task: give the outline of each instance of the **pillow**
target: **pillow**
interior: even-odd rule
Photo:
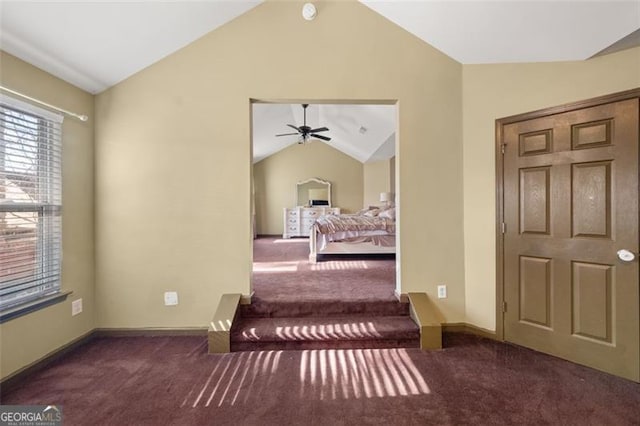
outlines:
[[[378,215],[381,209],[375,208],[373,209],[371,209],[363,213],[364,216],[373,217],[379,216]]]
[[[391,220],[395,221],[396,217],[396,214],[395,207],[394,207],[381,211],[378,215],[378,217],[391,219]]]
[[[378,207],[374,206],[370,206],[365,208],[364,208],[356,213],[358,215],[366,215],[364,214],[371,210],[378,209]]]

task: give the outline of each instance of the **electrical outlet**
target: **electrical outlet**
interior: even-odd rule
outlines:
[[[164,302],[165,306],[171,306],[178,305],[178,296],[177,292],[165,292],[164,295]]]
[[[80,314],[83,310],[82,300],[81,298],[73,301],[72,302],[71,306],[72,310],[72,316],[74,316]]]
[[[446,298],[447,296],[447,289],[446,285],[438,285],[437,289],[438,297],[439,298]]]

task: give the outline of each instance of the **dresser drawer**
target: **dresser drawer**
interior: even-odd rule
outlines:
[[[287,238],[289,238],[301,236],[299,227],[297,226],[285,226],[283,234],[283,238],[289,239]]]
[[[303,220],[310,219],[314,220],[318,217],[322,215],[322,211],[313,209],[303,209],[302,212],[302,216],[301,216]]]
[[[340,214],[340,208],[324,206],[320,206],[318,207],[304,207],[284,208],[284,227],[283,238],[299,237],[309,237],[311,229],[316,220],[321,216],[331,214]]]
[[[303,231],[304,232],[310,229],[313,224],[315,223],[316,219],[314,218],[303,218],[301,222],[301,228]]]

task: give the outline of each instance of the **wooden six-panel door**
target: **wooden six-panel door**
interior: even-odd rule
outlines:
[[[505,340],[637,381],[640,377],[638,231],[638,97],[611,103],[502,125],[503,159],[503,215],[505,226],[503,238],[504,292],[504,334]],[[620,260],[618,250],[627,250],[637,257],[630,261]]]

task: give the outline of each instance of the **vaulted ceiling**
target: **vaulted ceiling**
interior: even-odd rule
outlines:
[[[363,163],[389,159],[395,155],[396,108],[394,105],[371,105],[329,104],[315,105],[308,105],[306,116],[306,123],[312,127],[328,127],[330,131],[321,133],[331,138],[329,145]],[[297,135],[274,137],[277,134],[294,132],[287,124],[291,124],[297,127],[303,124],[303,107],[299,104],[267,104],[255,103],[253,107],[253,159],[257,162],[295,143],[299,143],[301,139]],[[325,143],[315,138],[306,143]]]
[[[99,93],[259,5],[262,0],[158,1],[35,2],[0,0],[0,45],[3,50],[91,93]],[[463,64],[579,60],[640,44],[640,0],[611,1],[603,0],[559,0],[539,1],[509,0],[493,1],[397,0],[393,1],[359,0],[366,6]],[[388,131],[383,125],[395,122],[395,109],[389,106],[323,105],[310,111],[321,124],[331,128],[332,145],[362,162],[379,159],[390,152]],[[286,144],[286,136],[277,140],[272,136],[281,133],[285,124],[302,124],[298,105],[259,104],[254,111],[254,151],[258,160]],[[302,2],[290,2],[291,7],[302,9]],[[322,18],[322,4],[318,2],[318,19]],[[370,138],[368,144],[361,143],[364,137]],[[368,130],[359,133],[360,126]]]

